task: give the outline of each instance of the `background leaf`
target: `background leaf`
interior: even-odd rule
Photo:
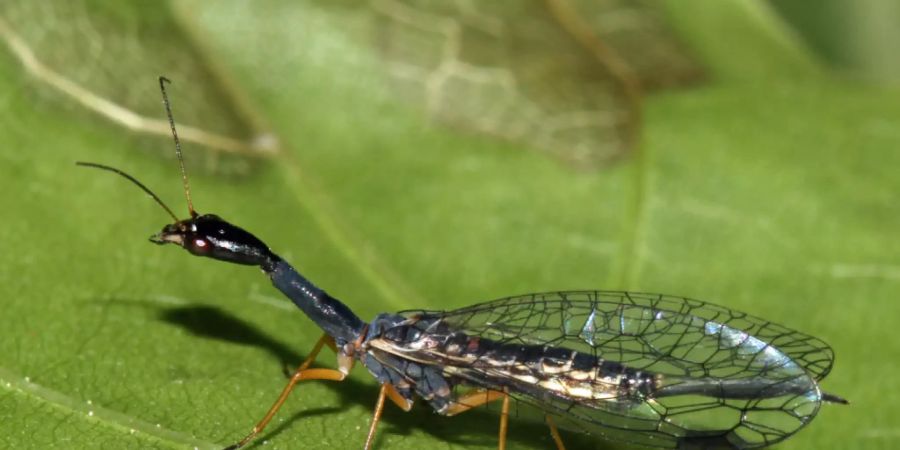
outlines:
[[[223,171],[246,170],[249,158],[266,156],[278,152],[277,142],[267,130],[263,120],[248,107],[247,103],[220,70],[217,74],[203,52],[190,41],[169,10],[152,4],[99,2],[91,0],[78,0],[70,2],[45,3],[11,0],[0,5],[0,35],[39,89],[38,93],[71,110],[86,109],[114,123],[139,133],[170,136],[169,125],[165,120],[154,119],[159,110],[158,87],[150,84],[134,90],[133,81],[152,73],[164,73],[193,87],[181,92],[186,104],[178,116],[183,141],[205,145],[210,152],[194,152],[193,160],[206,160],[206,166]],[[203,127],[193,126],[202,121]]]
[[[672,32],[670,24],[666,21],[663,5],[657,2],[642,0],[607,0],[599,1],[577,0],[552,0],[544,2],[549,5],[567,5],[593,33],[599,41],[607,43],[626,64],[639,80],[642,88],[650,90],[666,87],[672,87],[694,83],[703,78],[703,69],[689,50],[685,48],[678,35]],[[578,32],[571,27],[575,23],[570,23],[570,32]]]
[[[537,148],[580,168],[595,168],[618,158],[635,146],[641,125],[640,103],[643,89],[676,85],[696,80],[702,72],[659,17],[659,9],[650,3],[630,1],[572,2],[568,0],[534,0],[506,3],[376,0],[369,3],[374,17],[367,22],[356,7],[352,10],[366,30],[359,41],[374,43],[396,96],[422,108],[429,118],[455,127],[501,137],[526,148]],[[340,16],[351,10],[333,12]]]
[[[632,147],[640,125],[638,102],[640,96],[630,71],[624,74],[583,46],[542,1],[526,1],[513,4],[378,0],[371,3],[375,18],[366,37],[374,35],[388,75],[398,96],[418,105],[435,121],[504,138],[525,146],[543,150],[576,166],[591,167],[615,159]],[[595,42],[590,29],[585,39]]]
[[[808,8],[809,4],[799,0],[769,0],[770,5],[781,14],[825,61],[843,74],[896,84],[900,77],[900,60],[894,57],[895,53],[892,43],[900,39],[900,29],[896,25],[900,17],[900,5],[893,2],[884,2],[877,0],[848,1],[844,0],[826,0],[818,4],[816,8]]]
[[[640,289],[696,297],[759,315],[826,339],[837,350],[837,365],[823,387],[852,400],[850,407],[831,406],[782,448],[895,448],[899,397],[893,388],[900,348],[894,336],[900,278],[898,223],[900,92],[830,79],[762,2],[668,2],[665,16],[708,67],[712,85],[648,96],[641,150],[621,163],[599,173],[581,173],[519,146],[433,127],[395,96],[379,76],[380,59],[351,34],[364,30],[367,11],[329,2],[191,2],[177,2],[174,12],[209,59],[218,62],[270,124],[285,150],[246,178],[192,169],[195,205],[247,227],[363,317],[407,307],[450,308],[517,293],[572,288]],[[73,167],[73,160],[90,160],[118,166],[136,175],[176,208],[183,208],[177,169],[172,159],[135,148],[171,148],[165,139],[142,139],[88,112],[57,107],[11,53],[0,52],[0,206],[4,212],[0,280],[0,447],[27,448],[211,448],[238,439],[258,419],[283,384],[282,362],[298,363],[320,333],[255,270],[191,258],[178,249],[153,247],[144,240],[167,220],[158,207],[114,176]],[[362,442],[376,390],[370,376],[358,369],[347,383],[302,385],[263,439],[276,448],[357,448]],[[437,417],[421,404],[410,414],[388,408],[377,448],[495,448],[495,417],[481,411],[452,418]],[[553,448],[544,430],[514,422],[512,448]],[[175,114],[187,108],[190,86],[172,71]],[[127,85],[155,100],[155,73],[137,73]],[[567,436],[572,448],[619,448],[593,440]]]

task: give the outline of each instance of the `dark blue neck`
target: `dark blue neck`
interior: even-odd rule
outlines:
[[[276,255],[270,262],[262,266],[263,270],[270,276],[273,284],[289,298],[312,320],[327,334],[332,337],[339,343],[352,342],[359,338],[366,324],[345,305],[325,292],[301,275],[289,264]]]

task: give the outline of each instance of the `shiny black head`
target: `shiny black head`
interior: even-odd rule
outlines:
[[[154,199],[173,219],[174,223],[165,226],[161,232],[152,236],[149,240],[158,244],[178,244],[193,254],[244,265],[258,265],[269,271],[279,259],[263,242],[248,232],[227,222],[219,217],[211,214],[199,215],[194,209],[190,194],[190,188],[174,120],[165,88],[169,80],[164,77],[159,77],[159,84],[174,142],[176,155],[181,169],[183,185],[190,219],[179,220],[169,207],[154,193],[134,177],[116,168],[100,164],[87,162],[77,162],[76,164],[112,172],[126,178]]]
[[[196,256],[203,256],[233,263],[247,265],[270,266],[277,257],[270,250],[263,242],[250,233],[232,224],[213,214],[206,214],[179,221],[165,226],[161,232],[150,237],[151,241],[158,244],[177,244]]]

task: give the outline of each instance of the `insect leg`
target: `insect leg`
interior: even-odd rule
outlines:
[[[264,417],[253,428],[250,433],[239,442],[226,448],[226,450],[232,450],[237,449],[245,445],[263,430],[283,404],[297,383],[304,380],[324,380],[341,381],[347,376],[343,371],[331,369],[310,369],[308,368],[314,361],[324,346],[327,345],[331,348],[335,349],[334,339],[327,335],[323,335],[316,344],[310,354],[297,369],[287,384],[278,398],[270,408]]]
[[[297,369],[293,369],[287,362],[283,367],[283,372],[286,378],[292,378],[296,372],[305,369],[314,362],[315,358],[321,350],[323,345],[327,346],[338,355],[339,353],[337,347],[333,338],[325,334],[320,339],[306,358]]]
[[[386,384],[382,386],[387,386],[387,390],[386,394],[388,398],[405,412],[409,412],[413,406],[413,402],[403,397],[396,389],[393,385]]]
[[[389,385],[387,384],[382,384],[376,404],[372,420],[364,446],[364,450],[370,450],[373,442],[376,429],[382,413]]]
[[[498,450],[506,450],[506,439],[508,427],[509,409],[509,395],[504,392],[502,405],[501,412],[501,416],[499,434],[499,439]]]
[[[551,436],[553,440],[557,447],[557,450],[565,450],[565,447],[558,430],[556,426],[551,417],[547,414],[546,419],[548,426],[550,429]]]
[[[445,414],[448,416],[452,416],[467,411],[471,409],[500,399],[506,396],[505,392],[492,390],[487,390],[483,391],[471,392],[455,400],[449,406]]]
[[[455,415],[469,410],[487,403],[501,399],[503,400],[501,412],[498,450],[506,450],[506,438],[508,426],[509,408],[509,396],[505,391],[487,390],[469,393],[453,402],[448,408],[445,414],[449,416]]]
[[[369,450],[374,440],[375,431],[384,407],[385,398],[389,399],[406,412],[410,411],[412,407],[412,402],[403,397],[392,384],[382,384],[370,427],[364,448],[364,450]]]

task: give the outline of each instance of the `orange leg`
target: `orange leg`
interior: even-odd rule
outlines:
[[[487,390],[470,393],[456,400],[448,409],[446,415],[450,416],[458,414],[493,401],[503,399],[501,410],[498,450],[506,450],[506,438],[508,427],[509,407],[510,409],[509,395],[502,391]]]
[[[308,369],[324,346],[327,345],[331,348],[335,349],[334,339],[325,334],[317,343],[305,361],[300,365],[287,384],[278,398],[265,415],[253,428],[251,432],[238,443],[228,447],[226,450],[232,450],[237,449],[247,444],[263,430],[271,420],[286,400],[296,384],[301,381],[308,380],[323,380],[342,381],[346,376],[346,372],[332,369]]]
[[[557,447],[557,450],[565,450],[565,447],[558,430],[555,424],[549,415],[547,415],[546,418],[547,423],[550,429],[551,435],[553,440]]]
[[[323,345],[327,346],[334,352],[339,355],[340,354],[335,343],[334,339],[327,335],[323,335],[314,347],[310,354],[297,369],[292,369],[289,363],[285,363],[283,368],[285,376],[289,379],[298,371],[306,368],[311,365],[317,355],[321,350]]]
[[[388,384],[383,384],[381,387],[375,408],[373,416],[363,450],[370,450],[373,442],[377,426],[384,408],[385,399],[387,395]]]
[[[501,410],[501,417],[499,433],[499,441],[498,450],[506,450],[506,439],[508,427],[509,409],[509,395],[504,394],[503,398],[503,402]]]
[[[371,446],[374,442],[374,438],[377,426],[384,408],[385,398],[389,399],[407,413],[412,407],[412,402],[404,398],[396,389],[393,385],[387,384],[382,384],[370,427],[365,444],[364,450],[370,450]]]
[[[469,410],[476,407],[501,399],[507,395],[501,391],[487,390],[481,391],[471,392],[456,400],[449,406],[445,415],[452,416]]]
[[[408,412],[412,409],[413,403],[412,401],[405,398],[399,393],[393,385],[382,385],[387,387],[386,395],[390,400],[404,411]]]

